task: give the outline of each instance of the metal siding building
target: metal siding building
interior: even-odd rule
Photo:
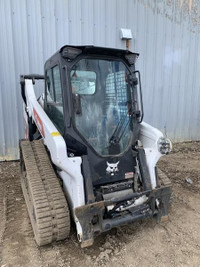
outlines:
[[[174,140],[189,140],[200,139],[200,44],[199,35],[200,13],[200,1],[187,0],[81,0],[0,0],[0,160],[19,159],[18,140],[24,136],[24,128],[22,116],[22,102],[20,94],[19,74],[37,73],[42,74],[44,62],[64,44],[89,44],[112,47],[125,48],[125,43],[120,38],[120,28],[128,28],[132,29],[133,39],[129,50],[141,53],[136,66],[141,72],[145,114],[144,120],[164,131],[166,135]]]

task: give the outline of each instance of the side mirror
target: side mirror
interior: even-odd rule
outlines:
[[[139,123],[142,122],[143,118],[143,113],[144,115],[143,108],[143,102],[142,95],[141,84],[140,73],[139,71],[135,71],[128,75],[128,82],[132,88],[134,88],[133,92],[134,106],[134,113]]]
[[[138,78],[134,75],[136,74],[129,74],[128,77],[129,84],[132,86],[137,86],[138,84]]]
[[[75,113],[80,115],[82,113],[81,106],[81,96],[79,94],[75,93],[74,95],[73,93],[73,101]]]

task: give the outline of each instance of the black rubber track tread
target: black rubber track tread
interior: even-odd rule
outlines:
[[[70,215],[68,205],[63,192],[48,155],[42,140],[37,140],[33,141],[21,141],[20,145],[21,153],[21,164],[22,168],[21,183],[29,215],[37,244],[40,246],[64,239],[69,236],[70,228]]]
[[[159,183],[160,181],[161,185],[166,186],[171,186],[172,185],[170,179],[168,177],[161,169],[157,168],[157,172],[159,180]]]

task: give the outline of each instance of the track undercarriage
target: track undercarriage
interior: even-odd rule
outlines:
[[[31,222],[34,232],[36,241],[38,245],[44,245],[56,241],[62,240],[69,236],[70,228],[70,217],[68,205],[58,179],[55,173],[45,148],[42,141],[21,141],[20,145],[21,149],[21,169],[22,173],[21,178],[21,184]]]

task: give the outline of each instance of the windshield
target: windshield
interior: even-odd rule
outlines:
[[[98,154],[105,156],[119,154],[125,151],[129,144],[132,134],[131,98],[131,93],[127,81],[128,69],[123,62],[115,60],[89,59],[80,59],[72,68],[70,73],[72,93],[73,93],[75,116],[75,124],[77,129]]]

